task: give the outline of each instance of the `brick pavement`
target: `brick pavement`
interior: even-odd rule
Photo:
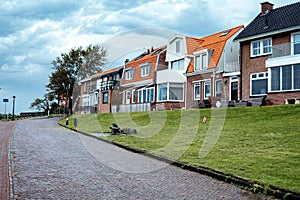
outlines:
[[[15,124],[15,122],[0,122],[0,170],[0,199],[3,200],[9,199],[10,195],[10,192],[9,187],[10,189],[9,176],[8,153],[9,143],[9,139],[12,134],[13,128]]]
[[[203,175],[169,165],[142,155],[133,153],[90,137],[84,136],[58,126],[56,119],[34,119],[20,121],[16,124],[14,133],[12,139],[11,152],[13,156],[13,174],[14,198],[19,199],[138,199],[203,199],[207,200],[224,199],[224,200],[273,199],[271,197],[255,194],[241,189],[233,185],[219,181]]]

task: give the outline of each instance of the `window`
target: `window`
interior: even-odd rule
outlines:
[[[271,84],[271,88],[270,88],[272,92],[279,91],[287,91],[300,90],[300,64],[295,64],[297,65],[289,65],[285,66],[275,67],[270,68],[271,72],[271,80],[270,78]]]
[[[184,99],[184,84],[182,83],[165,83],[163,84],[159,84],[158,87],[158,101],[183,101]]]
[[[299,54],[300,54],[300,33],[296,33],[298,34],[294,34],[292,35],[293,47],[293,53],[294,55]]]
[[[141,65],[140,71],[141,73],[141,77],[144,77],[149,76],[150,72],[150,65],[148,62],[147,64]]]
[[[181,83],[169,83],[169,100],[183,100],[183,84]]]
[[[251,94],[249,95],[254,96],[259,95],[259,96],[267,94],[268,82],[268,73],[266,72],[261,72],[259,73],[254,73],[250,75],[250,82]]]
[[[208,55],[207,53],[203,53],[203,54],[196,55],[195,58],[195,70],[199,70],[206,69],[208,65]]]
[[[215,93],[217,97],[221,97],[222,93],[222,81],[223,80],[220,79],[216,80]]]
[[[180,53],[180,41],[176,41],[176,53]]]
[[[194,85],[194,100],[200,100],[200,82],[195,82]]]
[[[292,67],[294,67],[293,71],[294,75],[293,77],[294,81],[293,79],[294,83],[294,89],[297,90],[295,89],[300,89],[300,64],[295,65]]]
[[[108,102],[108,92],[104,92],[103,95],[103,104],[107,104]]]
[[[95,93],[95,104],[98,104],[99,102],[99,94],[97,93]]]
[[[92,79],[89,84],[89,90],[90,92],[93,91],[93,84]]]
[[[205,81],[204,84],[204,99],[208,99],[208,98],[210,95],[210,81]]]
[[[113,80],[116,80],[117,81],[119,77],[119,75],[118,74],[114,74],[113,76]]]
[[[133,79],[133,75],[134,71],[133,69],[130,69],[126,71],[126,80],[130,80]]]
[[[179,59],[181,60],[172,61],[171,64],[171,69],[179,71],[183,71],[184,69],[184,59]]]
[[[86,92],[87,87],[87,83],[85,82],[84,81],[83,91]]]
[[[161,101],[167,100],[167,83],[163,83],[165,84],[159,84],[158,87],[158,100]]]
[[[255,41],[251,42],[251,55],[252,57],[257,56],[271,54],[272,52],[272,40],[271,38],[267,38],[267,39]]]
[[[154,88],[152,87],[150,88],[145,88],[141,89],[138,91],[138,95],[139,103],[143,103],[154,102]]]
[[[126,102],[124,103],[129,104],[130,104],[131,92],[132,91],[126,91]]]
[[[132,103],[135,103],[136,95],[135,90],[132,90]]]

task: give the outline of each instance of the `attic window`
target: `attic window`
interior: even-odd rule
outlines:
[[[220,36],[220,37],[225,36],[230,32],[231,32],[231,29],[224,31]]]
[[[161,52],[163,49],[159,49],[155,51],[151,54],[154,55],[155,55]]]

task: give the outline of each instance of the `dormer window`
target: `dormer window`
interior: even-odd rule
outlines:
[[[133,78],[134,70],[132,69],[127,69],[126,72],[126,80],[132,80]]]
[[[141,75],[140,73],[141,77],[145,77],[150,75],[150,63],[145,63],[141,65],[140,64],[140,69]]]
[[[180,40],[176,41],[176,53],[180,53],[180,41],[178,41]]]
[[[181,60],[172,61],[171,64],[171,69],[173,70],[180,71],[184,71],[184,59],[179,59]]]
[[[207,69],[208,65],[208,53],[206,52],[202,53],[200,53],[195,55],[195,71],[204,70],[202,69]]]

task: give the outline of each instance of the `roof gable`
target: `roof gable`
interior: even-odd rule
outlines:
[[[300,28],[300,2],[296,3],[277,8],[270,11],[266,14],[258,14],[255,18],[235,39],[236,40],[246,40],[251,37],[266,34],[270,34],[273,32],[287,29],[292,28]]]
[[[211,35],[198,39],[198,41],[201,41],[199,46],[192,52],[194,52],[205,49],[211,50],[213,52],[210,58],[209,64],[208,65],[208,69],[216,67],[221,57],[223,50],[225,47],[227,40],[233,36],[239,31],[243,28],[243,26],[239,26],[233,28],[222,31]],[[192,60],[189,65],[187,71],[187,73],[194,72],[194,64],[193,60]]]

